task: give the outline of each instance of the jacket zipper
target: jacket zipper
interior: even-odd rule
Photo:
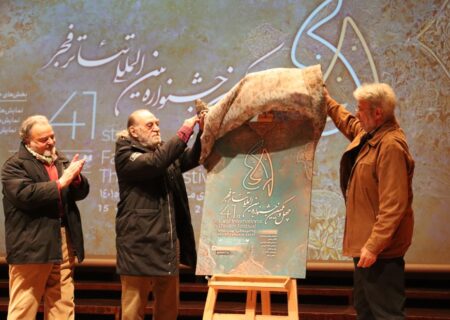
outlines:
[[[345,194],[345,198],[348,199],[348,191],[350,188],[350,182],[351,182],[354,170],[357,164],[361,159],[364,156],[368,153],[368,151],[363,155],[360,154],[362,150],[363,146],[360,151],[355,160],[355,163],[353,165],[349,176],[347,188]]]
[[[167,197],[169,213],[169,217],[170,235],[170,243],[172,250],[173,248],[173,233],[172,216],[171,205],[169,193],[169,189],[167,183],[167,181],[165,181],[165,184],[167,193]]]

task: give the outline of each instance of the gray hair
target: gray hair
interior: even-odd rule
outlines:
[[[22,141],[22,142],[26,143],[28,140],[30,136],[30,132],[34,125],[39,124],[49,124],[48,120],[45,116],[41,115],[34,115],[25,119],[21,124],[19,134]]]
[[[394,111],[396,104],[396,98],[395,94],[393,90],[388,84],[384,83],[366,83],[357,88],[353,93],[353,95],[357,101],[364,101],[369,103],[371,109],[375,109],[376,107],[380,107],[383,111],[383,116],[385,120],[390,119],[394,117]]]

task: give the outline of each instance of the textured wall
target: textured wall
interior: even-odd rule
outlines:
[[[450,200],[449,140],[450,50],[449,0],[395,1],[391,0],[353,1],[206,1],[80,1],[35,1],[5,0],[0,2],[0,161],[4,162],[18,146],[17,127],[28,114],[41,113],[52,119],[60,148],[69,156],[77,152],[89,159],[85,170],[92,183],[91,195],[81,205],[88,257],[114,257],[114,218],[118,192],[113,163],[114,133],[124,128],[129,112],[139,107],[147,107],[161,119],[163,137],[168,137],[195,111],[194,100],[200,98],[209,103],[216,101],[247,73],[277,67],[299,67],[320,64],[330,92],[335,99],[354,111],[353,91],[361,82],[380,81],[390,83],[399,97],[397,116],[406,133],[416,164],[414,183],[415,236],[406,261],[414,263],[450,264],[450,241],[448,233]],[[345,211],[338,184],[338,162],[347,143],[329,121],[317,148],[314,169],[312,207],[309,236],[309,258],[315,260],[341,260],[341,243]],[[193,217],[198,234],[203,206],[205,173],[201,168],[186,174]],[[4,240],[0,237],[0,252],[5,253]],[[0,233],[5,233],[1,222]]]

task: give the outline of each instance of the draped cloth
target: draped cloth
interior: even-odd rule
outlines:
[[[294,68],[276,68],[248,74],[235,85],[219,102],[209,108],[202,136],[202,148],[200,163],[207,163],[215,142],[226,134],[259,114],[272,111],[279,111],[299,113],[311,119],[314,130],[314,139],[318,140],[324,127],[326,118],[326,112],[323,100],[323,84],[320,64],[302,69]]]
[[[216,104],[212,106],[207,114],[202,139],[201,160],[207,170],[196,274],[201,275],[221,274],[258,275],[282,275],[297,278],[305,278],[314,156],[316,147],[326,122],[326,108],[323,97],[323,85],[320,65],[303,69],[287,68],[272,69],[247,75],[238,83]],[[202,103],[197,101],[197,110],[201,111]]]

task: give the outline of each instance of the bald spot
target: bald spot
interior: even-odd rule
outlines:
[[[145,109],[140,109],[131,113],[128,119],[127,126],[127,128],[129,128],[134,125],[138,125],[145,124],[144,121],[144,119],[148,119],[148,117],[152,118],[156,118],[149,110]]]

